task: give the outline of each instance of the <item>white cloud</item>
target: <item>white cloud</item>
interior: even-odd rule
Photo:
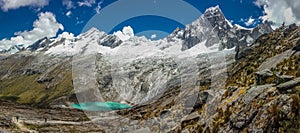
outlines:
[[[73,37],[75,37],[73,33],[63,32],[62,34],[58,35],[58,38],[73,39],[75,38]]]
[[[73,13],[70,11],[69,10],[66,14],[67,17],[71,17],[69,16]]]
[[[92,4],[93,6],[96,2],[96,0],[82,0],[84,1],[77,2],[79,6],[83,6],[92,7]]]
[[[263,8],[265,15],[260,18],[265,21],[267,20],[272,22],[273,24],[272,26],[275,28],[279,27],[279,26],[284,22],[288,24],[295,23],[299,25],[300,25],[300,1],[298,0],[257,0],[253,3],[259,7]]]
[[[267,4],[267,1],[265,0],[258,0],[254,1],[254,4],[259,7],[260,7]]]
[[[250,26],[254,24],[255,23],[255,19],[251,17],[245,22],[246,27],[247,26]]]
[[[253,26],[257,24],[259,22],[259,18],[257,19],[256,19],[251,16],[249,18],[245,19],[241,18],[240,21],[241,22],[243,22],[246,26],[250,27],[248,26]]]
[[[101,6],[102,2],[103,4],[103,0],[101,0],[98,4],[96,8],[95,7],[95,11],[98,13],[96,14],[99,14],[102,7]]]
[[[296,21],[296,19],[293,14],[292,8],[287,8],[284,12],[284,14],[285,20],[289,20],[286,22],[291,23]]]
[[[3,11],[7,11],[11,9],[17,9],[21,7],[25,7],[28,6],[32,7],[36,7],[40,8],[45,6],[49,4],[49,0],[0,0],[0,4],[1,8]]]
[[[115,35],[123,41],[125,41],[129,39],[134,36],[134,32],[132,28],[130,26],[124,27],[122,31],[118,31],[113,34]]]
[[[156,36],[158,35],[154,34],[152,36],[151,34],[151,39],[154,39],[158,37]]]
[[[5,49],[9,48],[14,45],[22,44],[26,47],[32,44],[36,41],[44,37],[49,37],[47,38],[55,37],[57,33],[60,29],[63,30],[65,30],[64,29],[63,25],[57,22],[54,14],[50,12],[44,12],[46,13],[41,13],[38,15],[38,19],[33,23],[33,29],[29,31],[16,32],[15,34],[16,36],[9,39],[4,39],[0,41],[0,49]]]
[[[75,8],[74,3],[70,0],[63,0],[63,3],[61,3],[65,6],[66,6],[67,9]]]

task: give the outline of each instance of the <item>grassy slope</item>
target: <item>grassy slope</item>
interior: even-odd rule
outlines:
[[[36,57],[30,56],[26,56],[19,58],[12,56],[7,59],[0,62],[0,70],[1,68],[0,75],[2,77],[6,77],[0,80],[0,99],[8,100],[11,101],[23,104],[40,105],[46,104],[60,97],[69,95],[73,93],[72,76],[70,69],[65,66],[65,62],[58,66],[50,72],[48,74],[54,78],[52,81],[43,83],[38,83],[37,80],[41,74],[37,73],[32,75],[23,74],[24,67],[29,66]],[[8,72],[10,76],[6,76]]]

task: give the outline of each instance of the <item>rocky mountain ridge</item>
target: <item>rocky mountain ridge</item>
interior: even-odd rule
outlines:
[[[260,35],[272,32],[273,30],[268,22],[261,24],[254,28],[248,29],[250,28],[244,28],[238,25],[237,24],[233,25],[226,19],[219,6],[215,6],[217,7],[212,7],[206,10],[204,14],[200,18],[189,25],[184,29],[177,29],[170,37],[176,37],[184,40],[182,50],[188,49],[203,41],[209,36],[209,41],[207,41],[206,46],[211,46],[215,44],[215,43],[219,43],[218,49],[221,50],[225,49],[229,49],[240,46],[243,47],[252,44],[254,40],[256,40]]]
[[[299,86],[299,52],[300,28],[294,25],[282,27],[271,32],[267,22],[255,29],[242,29],[230,25],[218,7],[214,7],[207,10],[203,18],[199,19],[184,29],[178,29],[167,38],[157,41],[151,41],[142,37],[132,37],[128,40],[122,41],[114,35],[109,35],[94,28],[75,38],[61,38],[52,40],[45,38],[40,40],[29,48],[10,55],[2,56],[0,62],[0,99],[4,106],[11,105],[0,114],[0,128],[22,132],[26,126],[29,130],[61,132],[84,131],[129,132],[138,131],[149,132],[299,132],[300,109]],[[132,105],[131,109],[107,112],[83,112],[71,108],[72,103],[85,102],[88,101],[109,101],[122,102]],[[49,124],[40,124],[43,118],[36,116],[37,112],[48,118]],[[11,118],[18,115],[23,118],[21,123],[17,123]],[[24,112],[30,112],[25,114],[18,112],[19,108],[24,108]],[[247,42],[246,36],[250,36],[254,40]],[[226,42],[231,37],[235,38],[232,43]],[[32,106],[36,108],[25,108],[18,106]],[[221,46],[225,46],[225,50],[219,51]],[[227,49],[237,46],[237,55],[235,49]],[[79,117],[70,117],[70,113]],[[37,108],[47,108],[41,111]],[[16,108],[17,111],[8,111]]]
[[[220,6],[215,6],[217,7],[212,7],[206,10],[202,16],[191,24],[187,25],[185,29],[176,29],[171,35],[166,38],[159,40],[156,44],[163,44],[171,42],[181,43],[182,43],[181,50],[186,50],[191,48],[200,43],[205,42],[205,46],[215,51],[220,50],[229,49],[248,46],[261,35],[263,34],[272,32],[273,30],[268,22],[261,24],[254,28],[244,28],[236,24],[232,25],[226,18],[219,7]],[[28,50],[32,51],[41,50],[45,51],[58,45],[65,45],[71,47],[79,40],[85,39],[85,36],[90,36],[87,38],[98,40],[99,45],[115,48],[123,42],[115,35],[109,35],[103,32],[98,35],[99,29],[93,28],[88,31],[79,35],[76,37],[70,37],[64,34],[68,33],[63,33],[56,38],[48,39],[50,38],[43,38],[39,40],[33,44],[25,48],[21,45],[15,45],[8,49],[2,49],[1,53],[13,54],[19,51]],[[151,43],[151,40],[145,39],[141,40]],[[134,37],[137,38],[144,38],[142,37]],[[183,42],[178,42],[178,40],[182,41]],[[66,51],[71,49],[65,49]],[[97,35],[92,35],[94,33]]]

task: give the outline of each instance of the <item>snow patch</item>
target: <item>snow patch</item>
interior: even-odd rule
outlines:
[[[254,41],[254,39],[248,35],[246,41],[248,43],[250,43]]]
[[[233,26],[231,22],[229,20],[225,19],[225,20],[230,27],[233,28]]]
[[[237,24],[234,24],[234,27],[238,30],[253,30],[253,28],[246,28],[241,26]]]

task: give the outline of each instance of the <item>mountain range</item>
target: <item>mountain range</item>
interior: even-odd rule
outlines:
[[[272,32],[273,30],[268,22],[263,23],[255,28],[245,28],[236,24],[233,25],[226,19],[219,6],[215,6],[217,7],[212,7],[206,10],[204,14],[200,18],[196,20],[191,24],[187,25],[184,29],[177,28],[174,32],[167,37],[158,41],[153,41],[149,39],[145,39],[144,37],[133,37],[145,43],[152,42],[156,44],[166,44],[174,42],[182,46],[181,50],[189,49],[198,44],[202,42],[206,41],[205,46],[211,49],[216,50],[231,49],[235,47],[241,47],[249,45],[253,43],[253,41],[263,34]],[[25,46],[18,44],[14,45],[7,49],[0,49],[1,53],[13,54],[17,52],[26,50],[33,51],[39,50],[46,51],[52,48],[57,47],[62,47],[59,45],[64,45],[65,51],[71,51],[68,48],[75,46],[78,42],[78,40],[84,40],[88,42],[88,39],[93,39],[98,40],[99,45],[114,48],[122,44],[122,38],[116,34],[110,35],[100,31],[97,29],[93,28],[88,31],[77,36],[78,37],[71,36],[67,33],[63,33],[56,38],[42,38],[33,44],[29,46]]]
[[[5,122],[0,122],[0,127],[11,129],[15,125],[8,122],[7,118],[17,114],[24,119],[22,125],[13,121],[18,128],[12,130],[23,131],[26,126],[32,130],[43,132],[51,131],[70,132],[74,130],[82,132],[96,131],[115,132],[211,132],[274,132],[279,131],[288,132],[299,131],[300,123],[300,103],[299,92],[300,78],[299,55],[300,29],[297,25],[283,26],[273,31],[268,21],[253,28],[245,28],[236,24],[232,25],[226,18],[218,6],[217,6],[207,9],[203,15],[192,23],[181,29],[177,28],[167,37],[156,41],[141,37],[134,36],[131,27],[126,27],[117,34],[107,34],[95,28],[89,30],[75,37],[68,33],[63,33],[56,38],[42,38],[30,46],[15,45],[7,49],[1,49],[0,59],[0,98],[3,105],[11,105],[0,117]],[[130,109],[108,112],[84,112],[71,108],[73,103],[113,101],[131,105]],[[31,121],[40,121],[41,116],[34,116],[39,112],[43,112],[43,116],[49,118],[49,125],[41,125],[37,122]],[[22,114],[17,110],[22,107],[26,113]],[[66,114],[77,114],[73,118]],[[14,108],[18,111],[8,112]],[[99,126],[91,126],[92,123]],[[31,109],[21,106],[32,107]],[[68,124],[77,126],[71,127]],[[46,109],[41,111],[41,107]],[[56,110],[61,110],[59,114]]]

